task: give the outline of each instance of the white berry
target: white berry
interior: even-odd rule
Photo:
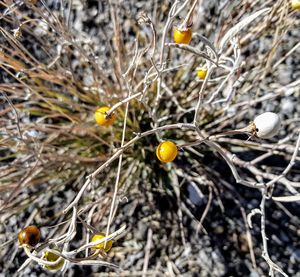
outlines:
[[[265,138],[270,138],[276,135],[280,129],[281,123],[280,117],[275,113],[270,112],[266,112],[254,118],[254,122],[256,130],[256,135],[260,138],[267,139]]]

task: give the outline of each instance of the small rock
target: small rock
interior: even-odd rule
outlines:
[[[300,248],[299,248],[295,250],[292,254],[290,258],[291,263],[296,264],[294,263],[299,263],[300,261]]]
[[[283,65],[282,65],[278,67],[278,77],[277,75],[279,83],[283,84],[281,85],[286,85],[290,83],[292,81],[291,70],[287,67]]]
[[[289,115],[293,113],[295,105],[294,107],[294,105],[293,101],[290,100],[292,99],[286,98],[282,100],[281,107],[283,113]]]

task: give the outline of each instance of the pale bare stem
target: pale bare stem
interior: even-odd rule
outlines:
[[[251,236],[250,227],[247,220],[247,216],[244,208],[240,205],[240,210],[245,224],[246,232],[247,241],[249,246],[249,250],[252,264],[254,269],[257,269],[256,258],[255,260],[255,255],[253,247],[253,241]]]
[[[145,24],[150,26],[152,33],[152,40],[150,44],[150,45],[152,48],[152,52],[150,54],[150,58],[152,61],[156,48],[156,31],[154,26],[151,20],[145,12],[142,12],[138,19],[138,23],[141,24]]]
[[[285,140],[280,144],[276,143],[271,144],[271,143],[256,142],[252,141],[247,141],[231,138],[217,138],[216,140],[219,142],[223,142],[237,145],[259,150],[260,149],[264,151],[269,151],[273,153],[274,154],[284,154],[288,153],[289,154],[294,153],[295,147],[295,146],[287,144]],[[291,138],[286,138],[289,139]]]
[[[109,233],[110,226],[115,212],[116,212],[117,207],[116,205],[115,207],[118,190],[120,176],[122,164],[123,155],[121,154],[119,157],[119,161],[117,170],[117,174],[115,184],[113,196],[109,215],[106,231],[106,235],[110,234]],[[125,114],[123,123],[123,127],[121,143],[121,147],[124,147],[126,128],[127,124],[127,120],[129,105],[129,99],[126,103]],[[128,92],[128,97],[126,98],[130,98],[132,93],[133,93],[131,86],[126,78],[126,76],[124,73],[123,77],[124,81],[125,81]],[[132,68],[135,63],[138,56],[138,45],[136,44],[135,54],[133,60],[130,64],[129,69],[125,72],[129,72],[130,68]],[[106,239],[104,243],[104,248],[105,248],[107,241]],[[138,97],[140,94],[137,96],[134,97]]]
[[[94,212],[97,207],[97,205],[94,205],[91,209],[88,214],[87,220],[87,224],[89,224],[90,226],[93,216]],[[90,232],[87,232],[86,239],[86,244],[89,243],[90,239]],[[89,253],[88,249],[86,249],[85,255],[87,258]],[[82,222],[84,222],[83,220]]]
[[[28,257],[34,261],[38,262],[40,264],[47,266],[54,266],[58,264],[60,261],[61,263],[62,258],[61,257],[59,258],[55,261],[51,262],[52,261],[43,260],[43,259],[38,257],[31,253],[30,248],[29,250],[28,246],[24,246],[23,248]]]
[[[141,97],[140,101],[142,101],[145,95],[146,91],[152,82],[154,82],[158,77],[160,81],[160,75],[162,68],[158,69],[153,59],[156,48],[156,31],[154,26],[151,20],[147,15],[147,14],[143,12],[140,16],[139,19],[139,24],[145,24],[150,25],[150,26],[152,33],[152,40],[150,44],[149,48],[152,47],[152,51],[150,54],[150,58],[149,58],[152,65],[152,66],[148,71],[144,79],[144,88]],[[154,109],[152,111],[150,116],[153,117],[154,122],[156,122],[156,118],[155,114],[156,112],[155,108],[157,105],[158,100],[160,97],[160,90],[158,90],[156,100],[154,105]],[[148,76],[152,69],[155,69],[156,73],[155,72],[156,75],[154,79],[150,83],[148,80]],[[160,88],[159,82],[158,80],[158,85]],[[148,51],[148,50],[149,49],[145,50]]]
[[[28,266],[32,261],[32,259],[31,258],[27,258],[23,264],[18,268],[17,273],[21,272],[22,271],[27,267],[28,267]]]
[[[142,138],[150,135],[155,134],[161,131],[167,130],[178,129],[188,129],[195,130],[195,126],[193,124],[181,123],[177,123],[179,124],[174,124],[166,125],[151,129],[142,133],[137,134],[134,138],[127,142],[124,146],[120,148],[115,152],[111,158],[110,158],[103,164],[91,174],[86,178],[95,178],[102,170],[106,168],[116,159],[121,155],[121,153],[131,146],[136,142]]]
[[[234,164],[239,166],[243,168],[246,168],[255,175],[257,180],[259,181],[258,183],[254,182],[248,182],[248,184],[252,184],[254,187],[259,188],[265,188],[265,184],[263,181],[264,178],[271,178],[275,177],[269,174],[270,173],[265,173],[259,170],[254,166],[251,166],[249,163],[244,161],[240,159],[235,155],[227,154],[232,156],[232,161]],[[224,153],[228,152],[227,150],[223,149]]]
[[[271,198],[275,201],[282,202],[293,202],[300,201],[300,194],[296,194],[298,195],[286,196],[273,197]]]
[[[192,124],[192,126],[194,126],[194,130],[199,134],[200,139],[198,140],[199,144],[203,142],[208,146],[220,154],[220,155],[227,163],[232,172],[233,175],[237,183],[250,187],[255,188],[265,188],[264,184],[260,183],[247,181],[242,179],[238,173],[236,168],[234,164],[237,160],[238,164],[243,164],[245,163],[240,160],[233,154],[223,148],[215,142],[210,140],[214,138],[212,137],[210,138],[204,131],[200,131],[198,127]]]
[[[106,234],[109,234],[110,225],[113,218],[113,213],[115,208],[115,204],[117,196],[119,182],[121,170],[123,154],[122,156],[122,152],[119,157],[119,161],[118,166],[116,179],[115,183],[114,192],[111,205],[108,221],[106,232]],[[121,143],[121,147],[123,147],[124,146],[126,129],[127,123],[127,119],[129,106],[129,102],[127,102],[126,105],[125,114],[123,124],[123,129]],[[126,79],[124,79],[126,83],[127,88],[129,92],[128,95],[128,97],[130,97],[132,92],[131,88]],[[105,248],[107,241],[108,240],[105,240],[104,247]]]
[[[128,67],[127,71],[123,74],[123,78],[126,78],[127,76],[132,70],[136,63],[138,56],[138,42],[136,38],[135,40],[135,50],[134,54],[135,52],[134,56],[131,61],[129,66]]]
[[[253,243],[249,226],[246,213],[244,208],[243,208],[239,199],[241,198],[241,197],[237,191],[236,193],[236,190],[234,186],[227,182],[222,179],[220,180],[223,185],[228,188],[233,192],[233,200],[238,206],[242,215],[243,220],[245,225],[246,233],[246,238],[248,243],[250,255],[252,263],[254,269],[258,268],[257,267],[254,251],[253,247]],[[217,195],[218,197],[218,194],[217,190],[214,190]]]
[[[214,92],[210,98],[206,103],[206,104],[210,104],[220,92],[228,81],[234,77],[234,75],[236,72],[240,67],[240,50],[238,44],[235,39],[235,41],[233,43],[235,56],[235,60],[233,66],[230,70],[226,77],[215,92]],[[233,87],[238,78],[236,77],[234,81],[233,79],[233,84],[231,84],[231,93],[228,94],[226,98],[217,100],[212,103],[215,104],[222,102],[225,102],[231,99],[232,95],[234,91]]]
[[[227,163],[230,168],[233,175],[237,183],[244,185],[248,187],[255,188],[261,188],[265,186],[261,183],[254,182],[243,180],[238,173],[233,161],[237,158],[236,157],[235,155],[230,153],[226,150],[215,143],[210,141],[205,141],[205,143],[213,149],[215,149]]]
[[[177,0],[176,0],[172,6],[168,15],[168,18],[165,24],[165,25],[162,36],[162,40],[161,44],[160,55],[159,63],[162,68],[163,61],[164,51],[166,36],[172,23],[174,19],[185,7],[188,4],[189,0],[186,0],[177,10],[177,5],[181,2]]]
[[[124,103],[127,103],[125,111],[125,115],[123,123],[123,129],[121,143],[121,147],[123,147],[125,139],[126,127],[127,117],[129,105],[129,101],[139,96],[140,96],[141,93],[140,93],[132,98],[131,97],[132,90],[130,88],[129,90],[129,85],[126,79],[125,78],[129,73],[133,67],[135,63],[138,56],[138,45],[136,41],[136,43],[135,54],[132,61],[129,66],[127,70],[123,75],[123,77],[126,83],[129,93],[127,99],[120,102],[107,112],[106,116],[112,115],[111,114],[116,108]],[[118,166],[116,179],[115,183],[113,196],[107,225],[106,234],[108,235],[114,212],[116,207],[115,206],[118,189],[120,175],[121,171],[122,163],[122,153],[119,157],[119,161]],[[106,246],[107,240],[106,238],[104,242],[104,247]],[[84,187],[87,187],[88,183],[86,181],[86,186]],[[77,201],[81,198],[77,198],[79,199],[74,199]],[[82,192],[85,190],[81,190]]]
[[[221,54],[223,51],[226,44],[233,38],[244,28],[252,22],[257,18],[263,14],[269,13],[271,9],[269,8],[264,8],[246,17],[230,29],[227,31],[220,41],[219,46],[219,53]]]
[[[184,181],[183,179],[181,183],[179,183],[178,176],[176,175],[176,171],[174,167],[173,169],[171,164],[169,167],[171,173],[170,174],[172,177],[173,189],[175,193],[177,200],[177,204],[178,208],[177,212],[178,216],[181,238],[183,246],[186,246],[186,241],[184,232],[183,219],[183,215],[181,207],[182,206],[181,203],[180,188]]]
[[[86,181],[78,193],[75,199],[70,203],[68,207],[64,209],[64,213],[67,213],[70,209],[76,205],[81,198],[88,185],[90,184],[90,180],[93,179],[106,168],[122,154],[125,150],[131,146],[136,142],[142,138],[150,135],[155,134],[161,131],[175,129],[188,129],[196,131],[199,136],[200,136],[200,140],[198,140],[196,145],[204,142],[210,147],[218,152],[225,160],[229,166],[236,180],[236,182],[246,186],[257,188],[264,187],[259,183],[251,182],[241,179],[234,165],[233,161],[238,158],[233,155],[229,153],[224,149],[219,146],[219,145],[212,141],[207,140],[208,136],[204,136],[198,128],[193,124],[180,123],[176,124],[172,124],[154,128],[148,131],[140,133],[117,150],[109,159],[91,174],[88,176]]]
[[[299,48],[300,44],[300,42],[299,42],[289,51],[288,52],[285,56],[278,60],[273,66],[273,68],[274,70],[289,56]]]
[[[272,152],[268,152],[266,153],[265,153],[252,160],[250,161],[252,162],[248,162],[252,165],[254,165],[273,155],[273,154]]]
[[[72,206],[73,210],[72,216],[70,220],[70,225],[69,225],[67,233],[64,234],[56,238],[49,239],[48,243],[50,244],[53,243],[57,245],[63,244],[64,249],[67,249],[70,241],[75,237],[76,233],[76,225],[77,215],[77,211],[76,207]],[[39,247],[36,251],[40,251]],[[44,246],[45,245],[40,246],[43,248]]]
[[[64,43],[60,45],[59,43],[57,46],[57,54],[55,58],[47,65],[47,68],[50,68],[57,63],[58,60],[60,59],[63,52],[64,47],[68,45],[68,43]]]
[[[176,0],[172,6],[168,15],[168,19],[167,20],[163,31],[162,38],[160,53],[160,57],[159,62],[160,68],[159,73],[160,71],[161,73],[164,68],[163,60],[166,36],[172,23],[174,19],[185,7],[189,1],[190,0],[186,0],[177,10],[177,6],[180,2]],[[159,101],[161,97],[161,90],[162,78],[161,74],[159,74],[157,82],[157,90],[155,102],[154,107],[151,114],[152,117],[154,122],[153,127],[157,127],[157,121],[156,112],[158,108]]]
[[[242,134],[246,134],[250,136],[251,137],[255,137],[255,128],[253,124],[251,122],[249,125],[240,129],[233,130],[224,132],[217,134],[213,134],[208,137],[208,139],[213,140],[217,140],[222,137],[225,137],[231,135]]]
[[[152,236],[153,232],[151,228],[148,229],[147,238],[147,243],[145,249],[145,254],[143,268],[143,273],[142,277],[146,277],[147,275],[148,266],[150,254],[152,242]]]
[[[213,195],[211,186],[208,187],[209,190],[209,194],[207,203],[205,208],[202,214],[198,224],[197,227],[197,234],[202,228],[203,230],[203,222],[206,216],[209,211],[212,201],[212,197]]]
[[[207,48],[208,49],[213,53],[214,58],[217,62],[218,63],[219,56],[215,47],[207,38],[195,32],[194,34],[193,32],[193,37],[198,38],[202,41]]]
[[[129,93],[128,97],[115,104],[110,110],[106,112],[106,115],[109,117],[117,108],[126,103],[143,95],[148,87],[147,85],[143,92],[139,92],[133,95],[130,95]],[[128,75],[132,70],[132,69],[135,65],[139,55],[138,54],[138,44],[136,40],[135,46],[136,46],[135,50],[135,54],[127,70],[123,75],[123,78],[126,78]],[[149,24],[154,28],[151,21],[147,16],[145,20],[145,16],[143,13],[139,19],[139,23],[141,24],[142,22],[145,23]],[[155,43],[156,39],[154,38],[153,39],[153,51],[152,56],[154,53],[155,47]],[[143,55],[144,53],[148,51],[148,48],[144,49],[141,54]],[[145,77],[145,82],[147,82],[148,77],[148,73]],[[154,36],[155,37],[155,31],[153,28]],[[158,74],[156,73],[155,73],[154,76]],[[147,22],[144,21],[147,19]],[[150,20],[151,24],[149,22]]]
[[[288,277],[288,275],[276,264],[271,260],[268,251],[268,242],[267,244],[268,239],[266,235],[266,231],[265,228],[266,226],[265,205],[267,194],[267,189],[265,188],[266,189],[262,189],[262,198],[260,206],[261,216],[261,235],[263,243],[263,250],[262,257],[265,259],[269,266],[269,274],[270,276],[274,276],[274,270],[282,274],[283,276]]]
[[[250,228],[251,228],[253,227],[252,222],[252,217],[258,214],[261,215],[261,210],[257,208],[256,209],[252,209],[251,211],[247,216],[247,221]]]
[[[277,175],[271,173],[267,173],[264,171],[260,170],[254,166],[252,166],[246,162],[240,160],[235,162],[245,168],[247,167],[251,173],[253,173],[256,177],[257,178],[267,179],[271,180],[278,177]],[[281,178],[278,182],[284,185],[292,194],[296,194],[297,192],[297,191],[287,179],[283,178]],[[272,195],[272,186],[269,187],[269,195]],[[244,163],[243,165],[239,163]]]
[[[148,16],[144,13],[141,18],[145,24],[146,24],[150,25],[152,32],[152,41],[151,43],[152,47],[152,51],[150,54],[150,58],[149,58],[152,65],[152,66],[149,71],[153,68],[155,69],[158,79],[159,78],[158,82],[158,86],[157,95],[155,102],[154,107],[151,114],[154,120],[154,126],[156,126],[156,110],[158,106],[158,102],[160,98],[160,82],[161,80],[160,71],[162,68],[161,66],[161,69],[158,69],[154,61],[153,62],[153,58],[156,48],[156,31],[154,26],[152,22]],[[146,81],[147,83],[147,78]]]
[[[182,25],[183,28],[186,28],[192,26],[193,22],[193,13],[197,4],[198,0],[195,0],[185,19],[184,20],[181,25]]]
[[[157,72],[153,73],[150,74],[150,70],[153,68],[151,67],[143,80],[138,83],[134,88],[134,91],[137,91],[141,86],[145,85],[146,80],[149,78],[151,78],[155,77],[154,80],[156,80],[157,76]],[[188,64],[182,64],[180,65],[168,68],[162,70],[161,73],[165,73],[176,70],[187,65]]]
[[[203,51],[200,50],[195,47],[188,45],[184,44],[170,43],[166,43],[165,45],[172,48],[177,48],[183,50],[184,50],[202,58],[210,62],[216,66],[217,66],[218,61],[217,60],[213,60],[210,56]]]
[[[73,211],[71,221],[67,232],[65,238],[64,238],[60,241],[56,241],[57,245],[59,243],[63,243],[63,250],[64,250],[68,249],[70,241],[72,241],[76,234],[76,228],[77,212],[77,208],[75,207],[73,207]]]
[[[99,232],[98,229],[97,229],[90,225],[90,224],[80,217],[80,214],[85,212],[87,210],[83,209],[82,210],[78,212],[78,217],[77,217],[79,220],[87,230],[88,232],[92,232],[93,234],[97,234]],[[93,217],[94,213],[94,209],[97,208],[97,204],[93,204],[91,209],[89,213],[90,216],[90,213]],[[88,239],[87,244],[89,241]]]
[[[91,182],[91,179],[89,178],[88,177],[84,184],[81,188],[80,190],[73,201],[69,204],[67,208],[64,209],[63,213],[66,213],[72,208],[79,202],[84,192]]]
[[[158,125],[157,120],[157,116],[156,114],[159,107],[159,104],[161,96],[161,91],[162,77],[160,74],[157,80],[157,89],[156,96],[153,109],[152,110],[151,115],[153,122],[153,128],[156,128]]]
[[[126,227],[124,224],[121,228],[114,232],[110,234],[105,237],[95,241],[91,242],[88,243],[74,250],[68,252],[66,251],[64,252],[66,256],[76,255],[76,254],[81,252],[85,250],[93,247],[99,244],[104,242],[105,241],[115,239],[119,236],[125,231]]]
[[[298,137],[292,158],[287,166],[283,172],[278,176],[266,184],[267,188],[268,187],[274,184],[280,180],[282,178],[286,176],[286,175],[291,169],[294,166],[296,158],[298,154],[300,145],[300,133],[299,133]]]
[[[140,98],[139,101],[144,102],[144,98],[149,87],[157,78],[158,77],[157,73],[150,74],[154,76],[155,76],[153,80],[149,81],[148,78],[150,76],[149,73],[152,68],[152,66],[147,73],[145,75],[143,83],[144,85],[142,93]],[[138,87],[137,85],[135,89]]]
[[[142,92],[137,92],[139,93],[136,93],[132,95],[130,95],[126,98],[117,103],[113,106],[111,107],[109,111],[106,112],[106,114],[108,117],[118,108],[124,104],[132,100],[137,98],[142,95]]]
[[[6,5],[6,3],[1,3],[7,7],[2,14],[0,18],[0,20],[4,18],[6,16],[12,13],[19,7],[22,5],[23,5],[23,1],[17,1],[17,2],[10,5],[11,6]]]
[[[194,115],[193,124],[197,124],[197,120],[199,111],[202,104],[203,97],[204,91],[205,89],[211,74],[214,68],[214,66],[209,63],[208,64],[208,68],[207,73],[203,82],[200,90],[198,96],[198,101],[196,106],[195,109]]]
[[[169,88],[165,82],[163,82],[162,85],[162,87],[171,98],[175,105],[178,107],[179,111],[187,112],[185,111],[187,110],[182,107],[181,106],[177,99],[173,94],[173,93],[170,88]]]
[[[109,0],[110,9],[110,13],[114,30],[114,42],[117,54],[118,60],[118,72],[121,76],[122,74],[123,63],[122,52],[123,46],[121,38],[121,33],[120,28],[119,19],[116,12],[113,1]]]
[[[118,266],[115,265],[104,261],[96,260],[92,260],[97,257],[94,254],[86,258],[72,258],[58,251],[52,249],[50,250],[49,248],[49,252],[51,252],[60,257],[55,261],[51,262],[37,256],[33,254],[27,246],[23,246],[24,250],[28,257],[32,260],[37,262],[41,265],[46,266],[56,266],[62,260],[66,260],[70,262],[75,264],[88,265],[100,265],[117,268]]]
[[[233,74],[234,74],[235,70],[236,69],[232,68],[231,71],[222,82],[217,89],[205,103],[206,104],[210,104],[215,98],[219,93],[224,86],[228,81]]]

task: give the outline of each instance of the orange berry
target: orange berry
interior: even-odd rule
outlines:
[[[200,80],[204,80],[207,74],[207,70],[205,68],[201,68],[197,70],[197,75]]]
[[[192,38],[192,30],[193,29],[189,28],[185,30],[181,30],[176,27],[175,26],[173,35],[174,41],[175,43],[182,44],[189,44]]]
[[[107,252],[112,248],[113,242],[112,240],[108,240],[107,239],[106,244],[104,249],[104,245],[105,243],[103,242],[98,244],[92,248],[94,251],[98,249],[102,249],[106,252]],[[98,233],[100,234],[96,234],[93,236],[91,241],[94,242],[101,239],[105,238],[105,233]]]
[[[61,257],[57,255],[52,252],[48,251],[47,250],[44,254],[44,258],[46,261],[53,262],[57,261],[57,260]],[[61,259],[57,264],[52,266],[46,265],[45,268],[49,270],[58,270],[62,268],[64,264],[64,259]]]
[[[34,225],[29,225],[31,226],[26,227],[19,232],[18,237],[19,242],[21,246],[23,245],[27,245],[33,247],[38,244],[41,238],[41,234],[39,229]]]
[[[161,142],[156,149],[156,155],[158,159],[162,162],[166,163],[171,162],[175,159],[178,153],[178,150],[176,144],[171,141],[163,141],[165,142]]]
[[[106,106],[104,106],[97,109],[94,115],[95,117],[96,122],[101,126],[109,126],[113,124],[116,118],[116,115],[114,113],[108,117],[106,116],[106,112],[110,110],[110,108]]]

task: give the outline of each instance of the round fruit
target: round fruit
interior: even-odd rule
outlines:
[[[113,124],[116,118],[116,116],[115,114],[111,114],[108,118],[108,116],[106,116],[106,111],[107,113],[110,109],[109,107],[105,106],[98,108],[95,113],[95,119],[97,123],[101,126],[109,126]]]
[[[161,142],[156,149],[156,155],[159,160],[164,163],[171,162],[175,159],[178,153],[178,150],[176,144],[171,141],[163,141],[165,142]]]
[[[300,0],[292,0],[291,3],[292,9],[296,9],[294,10],[298,9],[297,10],[299,9],[300,11]]]
[[[280,118],[276,113],[270,112],[265,112],[254,119],[255,130],[257,137],[264,139],[271,138],[276,135],[279,131],[281,126],[281,122]]]
[[[34,247],[34,246],[38,244],[41,238],[41,234],[39,229],[34,225],[30,225],[21,230],[18,235],[18,238],[20,245],[26,245]]]
[[[192,38],[192,30],[193,29],[189,28],[185,30],[181,30],[176,27],[175,26],[173,35],[174,41],[175,43],[182,44],[189,44]]]
[[[54,262],[58,260],[61,257],[57,255],[52,252],[48,251],[47,250],[44,254],[44,259],[49,262]],[[58,270],[62,268],[64,264],[64,259],[61,259],[57,264],[52,266],[46,265],[45,268],[49,270]]]
[[[112,248],[113,242],[112,240],[107,240],[106,242],[105,249],[104,246],[105,242],[100,243],[95,246],[92,248],[93,250],[102,249],[106,252],[107,252]],[[91,241],[94,242],[101,239],[105,238],[105,234],[103,233],[98,233],[100,234],[96,234],[93,236]]]
[[[204,80],[207,74],[207,70],[203,68],[201,68],[197,70],[197,75],[200,80]]]

